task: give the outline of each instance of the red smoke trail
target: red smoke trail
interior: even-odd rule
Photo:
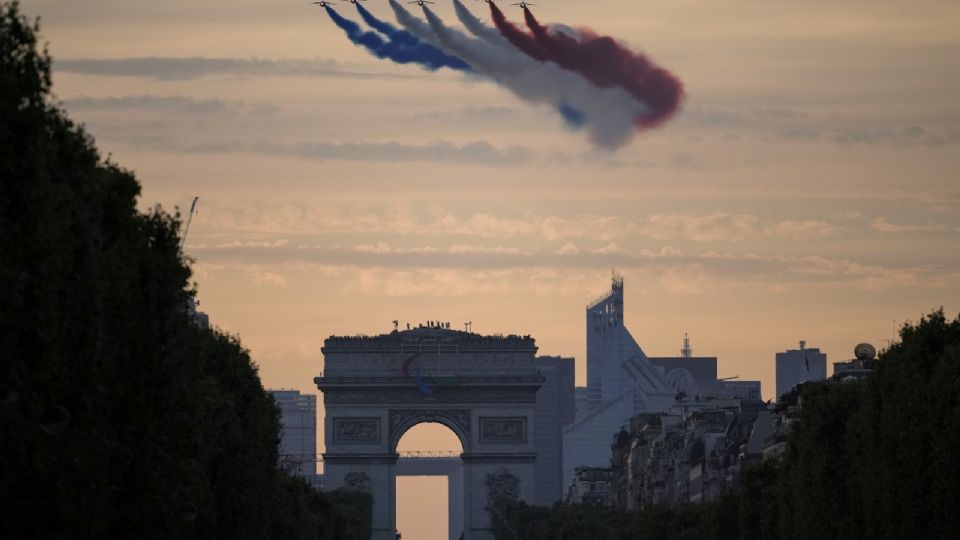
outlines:
[[[552,59],[551,55],[529,34],[518,28],[507,20],[503,14],[493,2],[488,2],[491,10],[491,14],[496,27],[501,33],[512,44],[526,54],[539,61],[547,61]]]
[[[525,7],[525,20],[531,33],[522,31],[505,19],[499,9],[491,3],[491,13],[498,30],[514,45],[529,55],[542,61],[546,58],[569,70],[579,73],[597,86],[604,87],[618,86],[624,88],[638,100],[651,108],[651,114],[636,118],[638,126],[646,128],[654,127],[668,120],[678,109],[684,95],[683,84],[675,75],[651,62],[646,56],[628,50],[611,37],[598,35],[587,29],[578,28],[579,40],[559,32],[549,32]],[[531,50],[539,51],[540,56],[531,55]]]

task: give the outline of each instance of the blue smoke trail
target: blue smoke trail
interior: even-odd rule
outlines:
[[[358,24],[341,16],[329,6],[323,6],[335,24],[345,31],[348,38],[354,43],[362,46],[379,58],[385,58],[401,64],[414,63],[419,64],[432,71],[444,67],[460,71],[471,71],[471,67],[466,63],[458,58],[447,55],[435,47],[421,42],[413,46],[406,46],[394,40],[386,41],[374,32],[363,32]]]
[[[356,7],[360,15],[366,24],[375,30],[385,35],[391,40],[406,46],[414,46],[422,42],[417,37],[410,33],[396,28],[390,24],[378,19],[368,11],[358,2]]]
[[[576,130],[583,126],[587,120],[586,115],[582,112],[565,103],[561,103],[557,108],[557,110],[561,115],[569,128]]]

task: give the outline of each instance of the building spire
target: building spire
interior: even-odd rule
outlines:
[[[681,350],[681,357],[686,358],[692,358],[692,351],[688,334],[684,332],[683,347]]]

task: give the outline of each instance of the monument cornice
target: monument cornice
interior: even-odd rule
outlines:
[[[393,388],[413,387],[417,385],[406,378],[394,376],[386,377],[315,377],[314,381],[321,390],[328,388],[376,387]],[[540,387],[545,379],[540,375],[530,375],[528,376],[501,376],[479,377],[458,377],[454,386],[461,387],[490,387],[533,386]]]

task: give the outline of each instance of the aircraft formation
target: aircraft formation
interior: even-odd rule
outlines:
[[[564,25],[541,24],[529,9],[534,4],[523,0],[513,4],[523,10],[524,26],[509,21],[493,0],[482,0],[488,4],[492,26],[479,19],[459,0],[452,0],[458,20],[466,30],[448,25],[431,8],[432,0],[387,0],[401,29],[375,16],[360,3],[366,0],[349,0],[370,30],[339,14],[333,7],[334,0],[318,0],[310,3],[323,7],[331,19],[353,43],[377,57],[401,64],[416,64],[431,72],[444,68],[466,73],[497,84],[526,102],[547,105],[555,109],[571,130],[583,130],[594,145],[614,150],[626,144],[636,132],[662,125],[678,111],[684,97],[684,87],[679,78],[641,53],[632,51],[620,41],[588,29],[574,30]],[[410,13],[399,1],[419,6],[426,20]]]

